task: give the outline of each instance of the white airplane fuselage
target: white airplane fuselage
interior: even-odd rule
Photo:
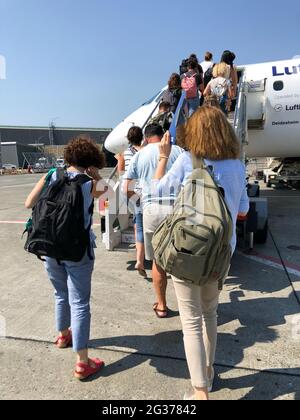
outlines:
[[[246,148],[246,154],[250,157],[291,157],[300,156],[300,59],[284,61],[263,64],[249,65],[244,68],[247,82],[265,79],[265,92],[251,93],[247,93],[247,110],[248,120],[259,118],[263,112],[264,124],[261,129],[248,129],[248,145]]]
[[[248,143],[245,154],[249,157],[291,157],[300,156],[300,58],[291,60],[242,66],[238,70],[245,73],[245,81],[249,88],[246,88],[247,102],[247,117],[249,122],[248,137]],[[107,138],[105,146],[111,152],[117,154],[123,152],[128,146],[127,134],[130,127],[135,124],[143,128],[151,115],[155,115],[161,98],[166,88],[164,88],[151,100],[137,110],[117,126]]]

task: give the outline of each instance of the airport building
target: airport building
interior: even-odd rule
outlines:
[[[7,164],[13,165],[17,168],[27,167],[27,163],[24,157],[28,154],[33,154],[38,151],[36,147],[17,143],[18,142],[6,142],[0,144],[1,152],[1,159],[2,163],[0,166]]]
[[[60,128],[53,125],[48,127],[35,127],[13,126],[0,126],[0,167],[4,164],[11,164],[21,168],[24,166],[24,154],[27,155],[36,153],[36,159],[38,154],[44,153],[58,158],[62,156],[64,148],[71,139],[81,134],[87,135],[96,141],[99,145],[103,146],[107,137],[112,130],[103,128]],[[115,166],[115,161],[112,156],[107,155],[107,162],[108,166]],[[25,161],[26,166],[32,162]]]
[[[61,128],[53,126],[47,127],[29,127],[7,126],[0,126],[0,139],[2,143],[11,142],[15,142],[19,144],[28,145],[60,146],[64,146],[73,138],[80,134],[84,134],[88,135],[92,138],[99,144],[103,145],[106,138],[112,130],[111,129],[95,128]]]

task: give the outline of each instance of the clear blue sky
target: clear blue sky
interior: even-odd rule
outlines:
[[[102,127],[112,127],[165,85],[171,72],[176,71],[180,60],[194,51],[201,58],[205,50],[212,50],[217,60],[225,48],[235,51],[238,63],[243,64],[291,58],[300,53],[300,0],[278,1],[253,0],[248,2],[241,0],[218,1],[183,0],[113,0],[0,0],[0,55],[5,56],[7,63],[7,80],[0,81],[0,125],[48,125],[49,120],[56,118],[56,126]]]

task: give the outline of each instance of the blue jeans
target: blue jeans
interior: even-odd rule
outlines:
[[[144,239],[143,220],[143,213],[139,211],[140,212],[137,212],[134,218],[134,223],[136,226],[136,240],[139,244],[140,243],[144,244]]]
[[[45,265],[49,278],[55,289],[55,300],[56,326],[58,331],[64,331],[71,327],[73,336],[73,350],[76,352],[87,349],[90,336],[90,329],[91,317],[90,308],[91,282],[94,265],[94,260],[91,261],[87,254],[80,263],[69,262],[61,262],[60,266],[55,259],[47,258]]]
[[[141,201],[140,200],[136,203],[135,208],[134,224],[136,225],[136,240],[139,244],[140,243],[144,244],[144,239],[143,220],[143,209],[141,205]]]
[[[196,110],[200,107],[200,97],[198,97],[191,99],[187,99],[188,107],[188,114],[190,118]]]

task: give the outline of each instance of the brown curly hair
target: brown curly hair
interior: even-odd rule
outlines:
[[[168,86],[170,90],[181,89],[181,79],[179,74],[175,73],[173,73],[170,78],[168,82]]]
[[[101,152],[99,147],[94,140],[92,140],[89,136],[81,135],[73,139],[72,139],[65,149],[64,154],[64,158],[67,164],[71,166],[74,166],[86,169],[90,167],[95,167],[101,170],[105,165],[105,156],[103,152]]]

